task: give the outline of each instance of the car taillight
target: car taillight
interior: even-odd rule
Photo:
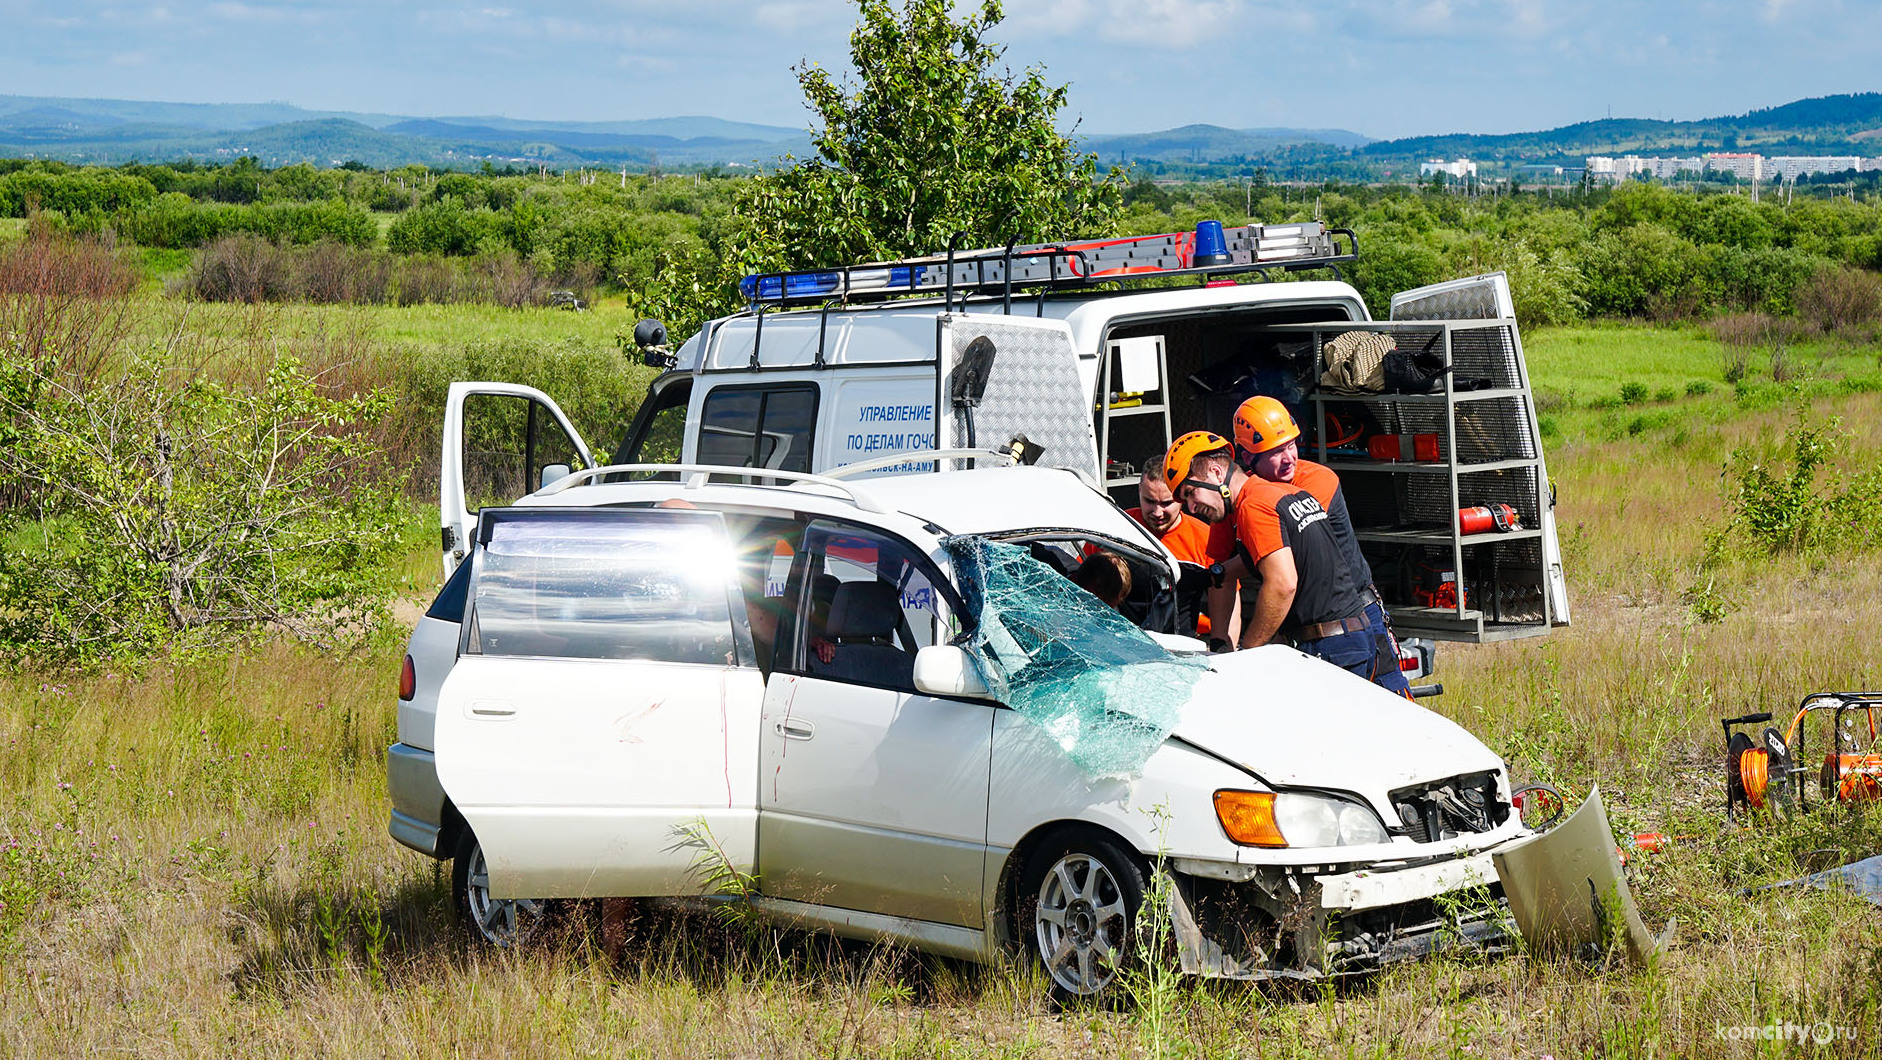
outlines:
[[[399,700],[408,701],[412,699],[415,693],[416,682],[415,667],[412,657],[408,654],[404,657],[399,682]]]
[[[1400,657],[1400,667],[1401,671],[1416,671],[1420,669],[1421,661],[1417,655],[1406,655]]]

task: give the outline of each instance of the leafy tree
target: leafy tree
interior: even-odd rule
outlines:
[[[814,63],[797,68],[800,85],[823,127],[813,138],[818,156],[748,184],[741,207],[761,252],[791,267],[921,254],[941,249],[959,232],[969,247],[1106,233],[1124,185],[1116,170],[1099,180],[1096,155],[1078,153],[1054,123],[1067,98],[1065,86],[1048,86],[1038,66],[1019,74],[996,68],[1005,50],[986,38],[1004,16],[999,0],[985,0],[978,11],[954,20],[947,0],[906,0],[899,11],[887,0],[858,0],[860,20],[851,37],[851,58],[860,82],[843,85]]]
[[[735,228],[717,248],[673,247],[660,280],[643,293],[642,310],[663,315],[677,339],[706,317],[736,306],[735,281],[743,272],[859,262],[940,251],[953,243],[963,249],[1109,233],[1126,182],[1115,168],[1100,176],[1096,155],[1079,153],[1054,123],[1067,98],[1065,86],[1049,86],[1038,66],[1017,74],[999,65],[1004,49],[987,38],[1004,16],[999,0],[989,0],[957,20],[946,0],[858,0],[859,20],[850,40],[856,83],[840,82],[816,63],[797,67],[798,82],[822,126],[812,138],[818,155],[746,182],[739,190]]]

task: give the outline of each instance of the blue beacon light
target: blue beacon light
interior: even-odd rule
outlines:
[[[1194,246],[1191,263],[1192,267],[1204,267],[1223,266],[1233,264],[1233,255],[1228,251],[1222,222],[1214,220],[1200,221],[1195,231]]]

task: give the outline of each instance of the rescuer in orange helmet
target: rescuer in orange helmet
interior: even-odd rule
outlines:
[[[1298,457],[1299,427],[1285,407],[1273,398],[1258,396],[1243,402],[1234,415],[1232,454],[1216,449],[1199,454],[1183,479],[1182,499],[1187,511],[1232,527],[1240,550],[1263,578],[1255,609],[1240,637],[1241,647],[1257,647],[1281,635],[1297,647],[1404,695],[1409,687],[1399,669],[1397,651],[1371,583],[1370,570],[1358,548],[1335,472]],[[1223,521],[1225,494],[1232,497],[1233,519]]]
[[[1238,549],[1230,510],[1232,497],[1245,478],[1231,462],[1232,444],[1227,438],[1209,431],[1192,431],[1177,438],[1160,462],[1164,483],[1186,514],[1209,526],[1199,565],[1204,565],[1210,577],[1205,613],[1211,651],[1234,650],[1241,628],[1239,580],[1250,571]],[[1204,465],[1205,458],[1219,459],[1228,476],[1205,481],[1191,476]]]
[[[1208,524],[1184,512],[1165,476],[1166,452],[1158,451],[1147,459],[1137,487],[1139,506],[1128,510],[1127,514],[1153,533],[1179,561],[1205,570],[1217,562],[1232,558],[1232,540],[1223,545],[1221,554],[1211,554],[1211,529]],[[1179,609],[1184,613],[1195,611],[1198,617],[1193,631],[1198,638],[1209,640],[1214,626],[1204,603],[1204,595],[1192,581],[1186,578],[1178,582]]]

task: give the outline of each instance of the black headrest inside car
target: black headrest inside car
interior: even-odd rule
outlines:
[[[837,588],[831,606],[828,628],[830,637],[838,639],[888,636],[896,629],[902,618],[899,593],[893,585],[878,581],[868,582],[856,581],[842,584]]]

